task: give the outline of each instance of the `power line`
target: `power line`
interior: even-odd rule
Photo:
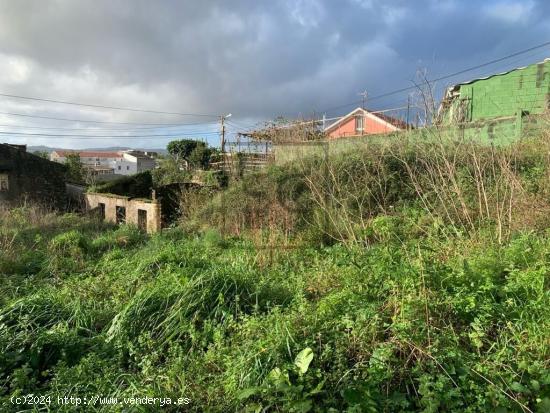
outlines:
[[[80,135],[76,134],[72,135],[62,135],[56,134],[36,133],[11,132],[0,131],[0,135],[29,136],[36,137],[51,138],[62,139],[60,138],[77,139],[99,139],[103,138],[108,139],[124,139],[147,138],[167,138],[180,137],[186,135],[216,135],[220,132],[204,132],[198,131],[184,132],[176,134],[148,135],[111,135],[107,136],[103,135]]]
[[[233,120],[228,120],[228,123],[232,124],[235,126],[240,127],[244,127],[246,128],[252,126],[257,125],[262,122],[259,121],[255,122],[246,122],[236,121],[232,119]]]
[[[329,118],[319,119],[315,119],[307,121],[302,121],[292,122],[286,125],[272,127],[275,129],[282,129],[289,128],[300,125],[311,124],[320,124],[323,122],[333,121],[337,121],[342,119],[346,117],[346,115],[342,116],[338,116]],[[402,106],[400,107],[396,107],[382,110],[372,111],[368,111],[369,113],[374,114],[383,114],[389,112],[395,111],[404,110],[408,108],[408,106]],[[247,130],[243,128],[238,128],[245,131],[250,131],[250,129]],[[255,126],[254,124],[250,126]],[[335,122],[330,123],[334,124]]]
[[[186,123],[148,123],[126,122],[105,121],[93,120],[80,119],[62,118],[45,116],[25,114],[20,113],[6,112],[0,112],[0,115],[23,117],[35,118],[51,120],[63,121],[79,123],[95,123],[102,124],[129,125],[166,126],[194,125],[199,124],[204,124],[204,122]]]
[[[121,107],[93,104],[57,100],[44,98],[32,97],[8,94],[4,93],[0,93],[0,96],[10,98],[36,101],[53,103],[94,108],[126,111],[148,113],[171,115],[185,116],[208,117],[218,117],[219,115],[208,114],[190,113],[171,112],[155,110]]]
[[[543,53],[548,53],[544,50],[539,50],[534,53],[531,53],[526,56],[523,56],[510,62],[508,62],[504,65],[497,66],[497,68],[483,71],[477,75],[475,75],[479,77],[484,76],[488,76],[492,74],[497,70],[512,70],[511,68],[516,67],[519,63],[532,58]],[[392,106],[399,103],[403,103],[403,99],[398,100],[394,100],[390,103],[385,103],[384,107],[385,106]]]
[[[508,62],[504,65],[497,66],[497,68],[483,71],[476,75],[478,77],[484,76],[488,76],[494,74],[495,70],[511,70],[519,64],[519,63],[532,58],[543,53],[548,53],[544,50],[538,50],[537,52],[526,55],[512,61]],[[393,100],[390,103],[386,102],[383,106],[391,106],[402,103],[403,99]]]
[[[88,131],[92,132],[96,131],[105,132],[120,132],[142,130],[168,129],[177,128],[194,125],[208,125],[215,124],[215,122],[203,123],[205,122],[199,122],[197,123],[191,123],[178,125],[154,126],[143,127],[123,128],[91,128],[89,129],[81,127],[74,128],[54,127],[49,127],[29,125],[13,124],[0,124],[0,127],[10,128],[14,128],[33,129],[42,130],[79,131]]]
[[[504,61],[517,56],[539,49],[550,45],[550,41],[531,47],[503,57],[468,68],[446,75],[430,80],[430,82],[436,82],[444,80],[482,68],[487,66]],[[369,98],[369,101],[377,100],[400,93],[412,90],[418,88],[415,86],[410,86],[408,87],[402,88]],[[361,101],[355,101],[347,104],[322,110],[321,112],[326,112],[343,108],[363,102]]]
[[[240,126],[234,122],[230,121],[226,121],[226,122],[228,125],[240,130],[245,130],[250,129],[248,128],[255,125],[251,125],[244,127],[246,126]]]

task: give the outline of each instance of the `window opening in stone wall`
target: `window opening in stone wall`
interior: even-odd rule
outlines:
[[[0,192],[5,192],[9,191],[9,181],[8,174],[0,174]]]

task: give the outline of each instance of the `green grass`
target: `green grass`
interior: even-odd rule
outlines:
[[[367,248],[349,248],[339,244],[320,248],[302,247],[278,252],[269,260],[249,240],[234,238],[221,242],[214,232],[193,237],[176,230],[148,238],[131,228],[104,228],[100,232],[82,218],[49,216],[50,230],[45,235],[39,226],[3,223],[2,232],[17,235],[16,253],[34,245],[32,266],[2,266],[5,295],[0,312],[0,401],[8,412],[19,410],[8,400],[15,395],[73,395],[189,397],[188,411],[259,411],[260,407],[273,411],[427,411],[547,411],[550,401],[549,338],[550,324],[549,264],[550,234],[543,232],[518,233],[505,245],[497,246],[481,231],[475,236],[443,236],[434,229],[428,236],[411,233],[374,242]],[[84,411],[125,411],[98,405]],[[73,406],[54,406],[53,411],[75,411]]]
[[[332,205],[322,205],[307,180],[318,182],[323,176],[323,160],[310,159],[292,167],[275,167],[243,179],[189,213],[187,225],[148,236],[129,226],[114,227],[84,216],[50,214],[30,207],[0,212],[0,411],[49,411],[11,404],[11,398],[30,394],[53,397],[50,411],[323,412],[550,412],[550,233],[548,229],[549,160],[541,145],[521,147],[508,158],[488,148],[476,153],[452,151],[456,169],[434,185],[427,173],[444,164],[441,152],[417,152],[408,147],[336,154],[330,166],[337,189],[330,193]],[[57,405],[57,396],[152,397],[189,398],[186,406]],[[471,175],[473,165],[482,169],[485,203],[478,209],[480,192]],[[457,182],[437,192],[438,185],[449,178]],[[507,215],[493,212],[505,204]],[[420,200],[414,184],[422,189]]]

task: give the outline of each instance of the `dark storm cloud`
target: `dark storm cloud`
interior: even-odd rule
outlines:
[[[434,76],[455,71],[550,39],[550,7],[542,0],[455,1],[451,0],[385,1],[366,0],[188,1],[85,1],[63,0],[40,2],[30,0],[0,1],[0,67],[5,76],[0,79],[0,92],[4,92],[114,105],[194,112],[223,113],[232,112],[236,118],[249,119],[271,118],[279,114],[309,113],[358,99],[357,93],[367,88],[371,96],[411,84],[417,68],[426,67]],[[16,108],[43,113],[68,113],[76,117],[91,116],[110,119],[136,119],[137,115],[82,111],[72,108],[2,101],[0,110]],[[405,96],[395,96],[376,105],[398,104]],[[545,56],[538,50],[517,65]]]

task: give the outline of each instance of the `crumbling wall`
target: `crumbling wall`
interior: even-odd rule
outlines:
[[[65,166],[28,153],[23,149],[0,143],[0,173],[5,179],[3,188],[0,188],[0,202],[18,202],[25,200],[37,202],[55,208],[64,208],[66,203],[65,176]]]
[[[135,225],[145,230],[149,233],[154,233],[161,230],[161,204],[156,200],[150,200],[138,198],[132,198],[125,196],[111,194],[97,193],[85,193],[86,210],[91,211],[96,211],[101,214],[106,221],[114,223],[120,222],[124,222]],[[117,207],[125,208],[125,212],[124,221],[117,217]],[[141,217],[146,216],[145,221],[139,217],[141,213]]]

